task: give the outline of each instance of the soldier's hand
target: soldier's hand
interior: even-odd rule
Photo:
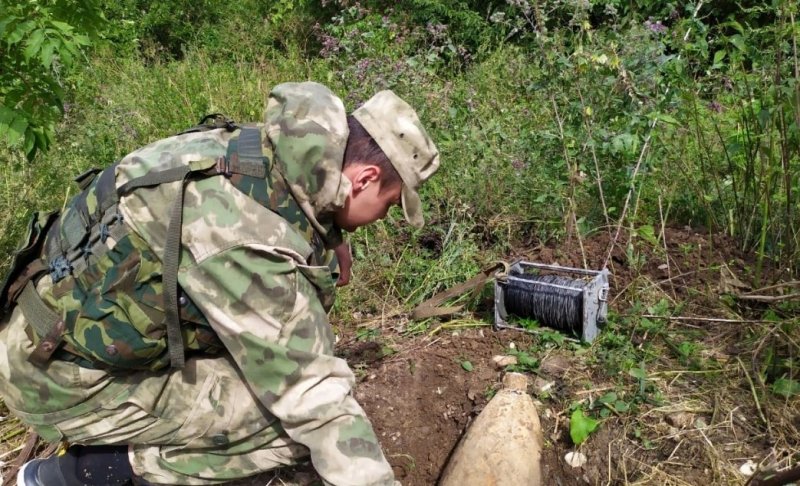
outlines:
[[[349,284],[351,275],[352,257],[350,246],[348,242],[344,242],[334,248],[334,249],[338,262],[340,273],[336,285],[338,287]]]

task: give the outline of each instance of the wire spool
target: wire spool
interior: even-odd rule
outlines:
[[[554,328],[562,332],[575,334],[580,336],[582,331],[584,307],[583,302],[583,294],[586,282],[556,275],[533,275],[522,273],[508,279],[505,285],[505,306],[508,313],[525,318],[533,319],[545,326]]]
[[[502,273],[498,273],[495,282],[495,329],[513,329],[532,332],[524,327],[507,322],[509,314],[536,320],[539,324],[579,336],[581,340],[588,343],[594,340],[607,319],[609,283],[607,269],[595,270],[576,268],[518,260],[509,266],[508,270]],[[578,275],[578,279],[571,278]]]

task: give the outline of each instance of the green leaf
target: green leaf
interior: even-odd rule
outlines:
[[[461,367],[465,370],[469,372],[473,371],[474,368],[471,362],[466,360],[461,362]]]
[[[772,388],[772,392],[783,397],[788,398],[794,395],[800,394],[800,383],[793,379],[779,378],[773,383]]]
[[[26,36],[28,32],[32,30],[35,26],[33,22],[29,21],[27,22],[23,22],[17,25],[16,29],[6,38],[6,43],[10,46],[19,42]]]
[[[570,420],[570,435],[574,444],[578,445],[582,443],[587,439],[589,435],[597,429],[600,422],[583,414],[583,409],[577,408],[572,414]]]
[[[0,104],[0,132],[6,130],[14,118],[14,111]]]
[[[662,122],[673,125],[680,125],[679,121],[675,118],[669,115],[661,113],[657,114],[657,119]]]
[[[734,20],[730,20],[730,21],[720,24],[720,27],[727,26],[729,26],[733,28],[739,32],[740,34],[744,34],[744,29],[742,25],[738,22]]]
[[[61,43],[61,49],[59,49],[59,53],[60,59],[64,65],[68,67],[72,65],[73,56],[70,50],[67,46],[70,45],[67,43]]]
[[[39,51],[45,38],[43,30],[39,29],[35,29],[32,33],[28,41],[25,49],[23,53],[26,60],[29,60],[35,56]]]
[[[740,51],[744,52],[746,51],[746,47],[744,39],[742,36],[737,34],[737,35],[732,36],[729,38],[729,42]]]
[[[713,64],[714,65],[720,64],[722,60],[726,57],[727,52],[723,50],[719,50],[715,53],[714,57]]]
[[[605,404],[609,404],[617,401],[617,394],[614,392],[609,392],[598,399],[599,402]]]
[[[72,38],[76,45],[86,46],[90,44],[91,43],[89,37],[84,35],[76,35]]]
[[[658,246],[658,241],[655,235],[655,231],[652,225],[644,225],[637,228],[637,233],[639,237],[640,237],[649,243],[654,246]]]
[[[628,372],[629,375],[640,380],[642,380],[646,379],[646,372],[641,368],[631,368]]]
[[[7,137],[8,142],[9,146],[14,144],[24,135],[26,130],[28,126],[28,122],[25,118],[21,116],[17,116],[10,125]]]
[[[45,68],[49,69],[51,67],[56,45],[54,42],[47,42],[43,47],[41,51],[40,56],[41,61]]]
[[[18,20],[18,18],[13,16],[9,16],[2,19],[0,19],[0,37],[2,37],[8,25],[9,24],[16,20]]]
[[[73,31],[73,27],[70,25],[64,22],[53,20],[50,21],[50,22],[52,26],[60,30],[65,33],[70,33]]]
[[[28,160],[32,160],[35,155],[37,146],[36,143],[36,139],[34,131],[29,127],[25,131],[25,135],[23,145],[23,150],[27,156]]]

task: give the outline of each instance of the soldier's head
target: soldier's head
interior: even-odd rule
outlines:
[[[424,222],[418,189],[439,167],[438,150],[422,126],[414,110],[389,90],[378,93],[356,110],[348,118],[349,135],[344,156],[343,173],[351,182],[352,188],[343,208],[335,214],[336,223],[345,230],[352,231],[361,226],[370,224],[384,217],[393,204],[401,205],[408,222],[417,227],[423,226]]]

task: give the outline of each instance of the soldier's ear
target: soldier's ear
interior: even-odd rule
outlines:
[[[381,171],[379,167],[374,165],[360,165],[355,167],[354,173],[351,179],[353,191],[354,193],[358,193],[364,190],[372,183],[376,184],[379,183],[381,175]]]

